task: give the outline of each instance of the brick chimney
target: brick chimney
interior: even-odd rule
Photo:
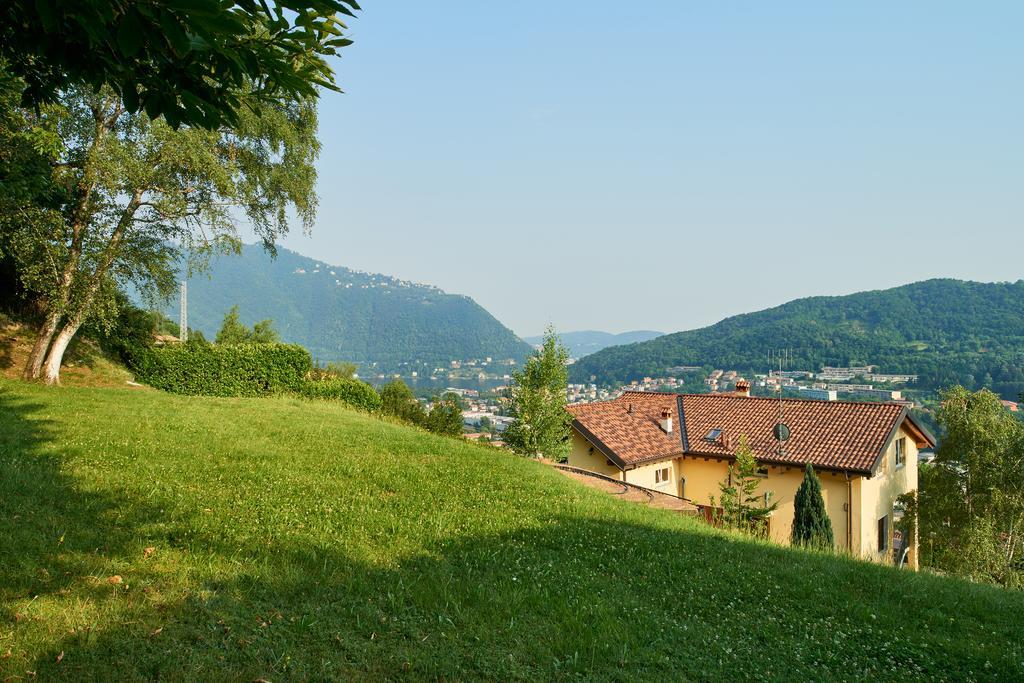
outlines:
[[[750,382],[744,379],[741,379],[736,382],[735,389],[737,395],[748,397],[750,396],[750,389],[751,387]]]
[[[668,434],[672,433],[673,427],[672,412],[669,407],[663,407],[661,411],[660,427]]]

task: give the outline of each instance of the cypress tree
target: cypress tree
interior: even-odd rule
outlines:
[[[834,540],[831,522],[826,512],[821,490],[821,483],[809,462],[805,469],[804,479],[796,494],[791,539],[793,545],[826,549],[833,549]]]

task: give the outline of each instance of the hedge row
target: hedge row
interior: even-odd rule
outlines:
[[[306,382],[306,377],[312,367],[311,355],[302,346],[286,344],[251,344],[231,345],[184,344],[149,349],[139,354],[133,364],[138,380],[157,388],[176,394],[220,396],[258,396],[289,391],[301,392]]]
[[[381,407],[381,397],[374,388],[366,383],[355,379],[337,378],[331,378],[318,381],[308,381],[303,384],[300,394],[308,398],[315,399],[341,400],[355,407],[370,411],[375,411]]]

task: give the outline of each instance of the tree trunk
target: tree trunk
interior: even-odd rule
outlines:
[[[71,340],[81,326],[81,322],[72,320],[67,323],[56,337],[47,356],[43,370],[44,382],[48,385],[59,384],[60,380],[59,374],[64,354]]]
[[[23,375],[24,379],[34,380],[39,378],[44,360],[58,326],[59,318],[57,314],[51,313],[47,317],[39,333],[27,360]]]

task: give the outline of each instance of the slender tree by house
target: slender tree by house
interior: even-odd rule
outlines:
[[[796,494],[794,502],[794,518],[792,526],[791,541],[793,545],[831,550],[834,546],[834,537],[831,521],[826,511],[821,488],[821,483],[809,462],[805,467],[804,479]]]
[[[558,339],[553,327],[546,328],[543,346],[528,359],[522,371],[515,372],[508,393],[510,415],[516,419],[503,433],[504,442],[518,453],[531,456],[541,456],[560,461],[567,457],[569,446],[568,437],[572,418],[565,410],[567,382],[567,370],[568,352]]]
[[[960,386],[943,393],[937,421],[946,431],[933,463],[920,467],[919,499],[903,502],[910,503],[904,517],[918,510],[922,564],[977,580],[1015,587],[1024,587],[1024,424],[1003,407],[998,396],[985,389],[972,393]]]
[[[722,521],[727,527],[751,534],[760,535],[766,533],[769,517],[778,508],[778,503],[771,500],[773,495],[771,491],[757,493],[763,480],[759,473],[760,466],[754,457],[745,435],[741,435],[734,460],[729,467],[727,477],[720,484],[720,503],[722,510]]]

